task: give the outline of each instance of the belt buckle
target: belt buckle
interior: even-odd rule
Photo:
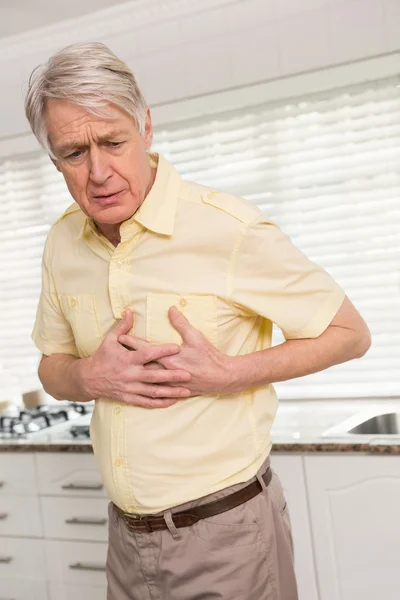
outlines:
[[[144,515],[135,515],[131,513],[125,513],[126,515],[126,520],[128,521],[128,525],[131,520],[135,522],[135,524],[138,523],[143,523],[145,527],[148,532],[152,532],[154,531],[148,516]]]

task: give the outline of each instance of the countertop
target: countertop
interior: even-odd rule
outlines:
[[[318,453],[322,452],[384,454],[400,455],[400,435],[369,435],[349,434],[343,431],[375,415],[393,412],[400,412],[400,399],[383,400],[337,400],[281,401],[272,430],[273,452]],[[91,440],[79,440],[72,438],[64,423],[47,430],[33,434],[24,438],[12,439],[0,439],[0,452],[92,452]],[[75,419],[74,424],[89,423],[91,414]]]

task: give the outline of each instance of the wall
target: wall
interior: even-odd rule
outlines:
[[[136,74],[148,101],[158,115],[168,115],[165,109],[179,101],[228,90],[238,90],[255,83],[282,83],[301,73],[308,73],[314,80],[325,77],[319,70],[353,62],[353,77],[357,80],[357,60],[393,54],[389,71],[400,72],[400,55],[394,53],[400,49],[400,0],[235,0],[136,0],[126,4],[99,12],[91,16],[0,40],[0,67],[2,75],[2,91],[0,99],[0,136],[1,154],[26,142],[30,130],[23,113],[23,97],[31,70],[59,48],[77,41],[99,40],[106,43],[129,64]],[[199,102],[196,109],[201,112],[204,102]]]

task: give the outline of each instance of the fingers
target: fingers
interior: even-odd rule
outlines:
[[[140,395],[145,396],[149,399],[167,398],[168,399],[174,398],[177,399],[190,397],[191,393],[189,389],[184,387],[174,387],[159,385],[153,385],[144,383],[139,386],[136,386],[135,392]]]
[[[151,383],[155,384],[166,383],[173,383],[177,385],[180,383],[186,383],[190,381],[191,377],[190,373],[182,370],[148,369],[144,369],[142,374],[141,379],[143,383]]]
[[[121,318],[108,333],[106,337],[111,337],[117,339],[122,334],[126,334],[132,329],[133,325],[133,315],[132,310],[126,309],[123,314]]]
[[[124,346],[137,351],[134,355],[134,360],[135,364],[145,364],[149,362],[156,361],[165,357],[177,354],[180,350],[180,346],[177,344],[171,344],[153,345],[148,342],[137,337],[123,334],[118,337],[118,341]]]
[[[152,345],[144,339],[124,333],[121,333],[118,337],[118,342],[123,345],[128,349],[137,350],[140,348]]]
[[[145,408],[151,409],[162,408],[167,408],[177,403],[179,399],[151,399],[145,396],[136,395],[123,398],[123,402],[130,405],[139,406]]]
[[[201,333],[198,330],[194,328],[182,313],[174,306],[170,307],[168,314],[169,318],[172,325],[178,332],[182,338],[183,342],[189,345],[194,344],[199,341],[199,334],[201,337]]]

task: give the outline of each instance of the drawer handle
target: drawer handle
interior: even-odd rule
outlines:
[[[62,486],[62,489],[67,490],[102,490],[104,486],[100,483],[96,484],[81,484],[71,483]]]
[[[12,562],[13,558],[9,556],[7,557],[0,557],[0,563],[3,564],[8,564]]]
[[[103,565],[86,563],[81,563],[80,562],[69,565],[69,569],[74,570],[96,571],[100,571],[105,572],[107,568]]]
[[[66,524],[87,525],[98,525],[103,526],[107,524],[107,520],[106,518],[94,519],[90,519],[80,518],[73,517],[73,518],[64,520]]]
[[[0,520],[5,520],[7,519],[9,515],[6,513],[1,513],[0,516]]]

